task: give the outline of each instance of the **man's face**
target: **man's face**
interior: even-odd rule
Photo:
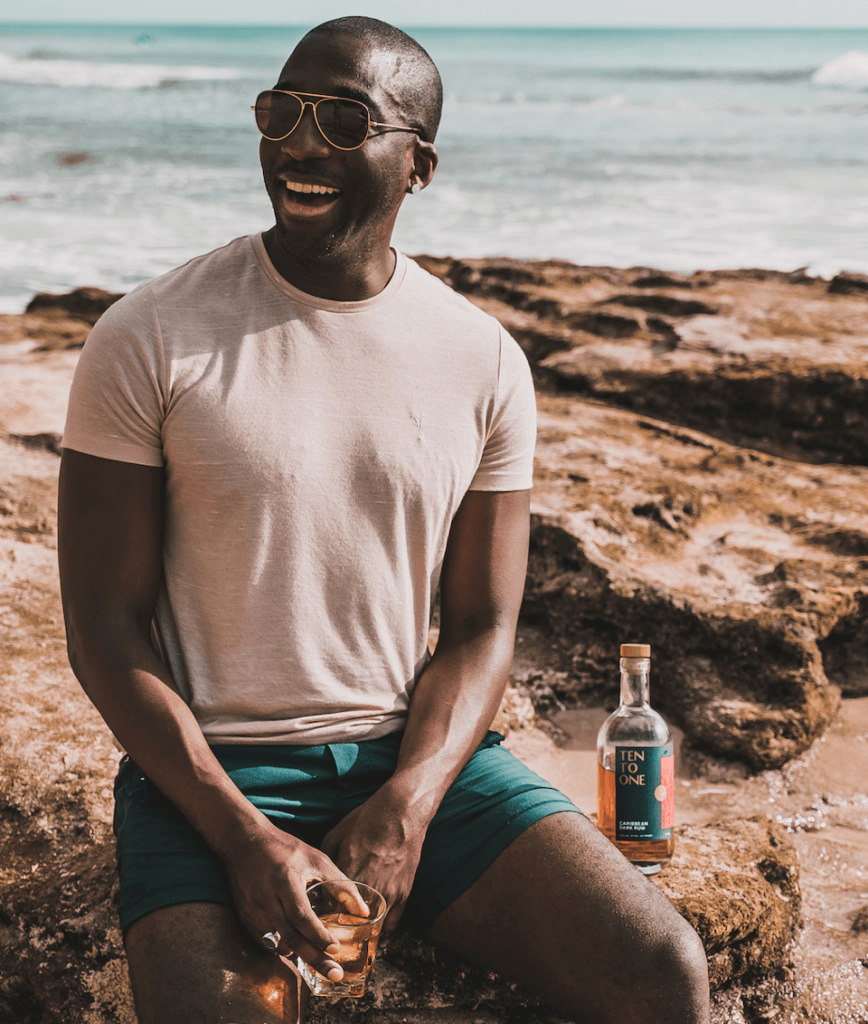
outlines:
[[[400,132],[373,133],[366,143],[357,150],[342,151],[330,146],[320,134],[309,106],[300,123],[288,138],[277,142],[261,139],[260,158],[266,187],[275,213],[279,246],[287,256],[304,259],[335,255],[362,262],[389,244],[394,221],[412,175],[415,134]],[[367,104],[372,120],[401,125],[408,122],[401,108],[395,59],[390,55],[371,50],[364,42],[349,36],[313,37],[300,43],[284,67],[276,88],[303,93],[350,97]],[[303,193],[303,186],[324,186],[337,192]]]

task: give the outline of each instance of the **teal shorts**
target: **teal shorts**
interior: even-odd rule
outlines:
[[[444,798],[426,835],[414,884],[403,915],[403,925],[424,936],[440,913],[471,885],[508,844],[536,820],[561,811],[579,812],[570,800],[501,747],[502,735],[489,732]],[[277,826],[316,848],[334,825],[376,791],[394,772],[402,734],[396,733],[372,741],[312,746],[276,745],[222,745],[211,747],[223,767],[245,796]],[[210,901],[231,905],[230,889],[220,861],[185,819],[128,757],[122,759],[115,784],[115,830],[120,881],[120,916],[123,930],[144,914],[166,906],[191,901]]]

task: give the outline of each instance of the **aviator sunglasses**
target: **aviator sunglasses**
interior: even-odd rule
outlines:
[[[274,90],[266,90],[259,94],[253,108],[257,126],[261,134],[270,141],[279,141],[288,137],[300,123],[306,107],[310,105],[318,129],[327,143],[336,149],[348,151],[360,148],[367,141],[371,128],[411,132],[421,136],[420,129],[372,121],[368,107],[361,101],[348,98]]]

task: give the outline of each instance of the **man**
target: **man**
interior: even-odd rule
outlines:
[[[258,1024],[299,1019],[298,979],[282,958],[297,954],[334,980],[341,976],[331,936],[312,914],[304,890],[316,879],[349,877],[379,888],[390,906],[387,928],[402,924],[543,994],[576,1022],[707,1021],[708,992],[704,953],[695,934],[665,900],[563,796],[513,759],[487,730],[506,686],[526,564],[535,409],[528,368],[515,343],[490,319],[390,248],[399,205],[433,179],[440,79],[427,54],[404,33],[368,18],[327,22],[304,37],[256,108],[264,181],[275,212],[275,227],[209,254],[132,293],[105,314],[86,344],[71,395],[60,484],[60,564],[72,668],[126,751],[115,788],[122,923],[140,1024]],[[427,652],[427,628],[439,587],[442,627],[433,657]]]

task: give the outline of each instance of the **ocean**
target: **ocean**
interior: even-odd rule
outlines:
[[[438,141],[441,164],[431,188],[405,202],[394,241],[406,253],[567,259],[583,264],[644,265],[676,270],[757,266],[831,276],[842,269],[868,273],[868,30],[410,29],[440,67],[447,97]],[[0,311],[20,311],[34,292],[92,284],[122,292],[236,236],[267,228],[272,222],[258,167],[258,137],[249,107],[258,91],[270,85],[304,28],[0,25]]]

